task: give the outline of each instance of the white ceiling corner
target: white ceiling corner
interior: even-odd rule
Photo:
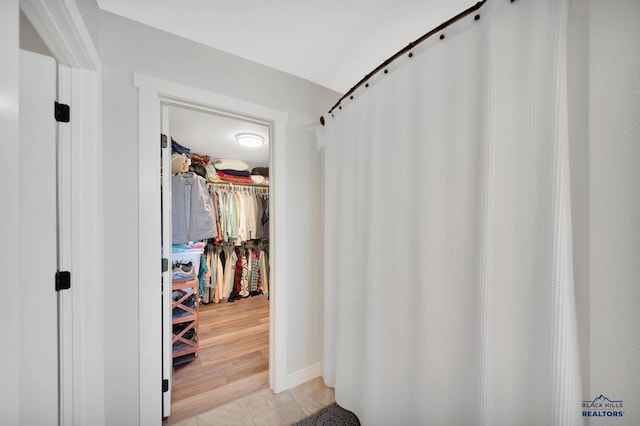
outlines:
[[[279,70],[300,77],[341,93],[345,93],[368,73],[409,43],[476,3],[472,0],[326,0],[322,1],[298,0],[181,0],[97,0],[101,9]],[[241,158],[253,166],[270,164],[268,143],[256,150],[241,149],[235,142],[234,135],[243,132],[256,132],[268,138],[268,127],[180,108],[173,108],[171,112],[171,134],[179,143],[190,148],[195,152],[217,158]]]
[[[472,0],[335,0],[314,1],[306,0],[182,0],[97,0],[102,9],[282,71],[301,77],[341,93],[345,92],[373,69],[410,42],[476,3]]]

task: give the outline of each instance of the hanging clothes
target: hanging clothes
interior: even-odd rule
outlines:
[[[203,253],[200,259],[200,267],[198,272],[199,294],[202,295],[205,293],[205,289],[207,278],[210,274],[209,264],[207,261],[207,255]]]
[[[219,236],[215,242],[222,243],[231,242],[238,246],[247,241],[268,239],[268,193],[258,193],[265,188],[243,187],[223,187],[213,184],[208,187],[212,194],[212,198],[217,217],[216,229]]]
[[[245,210],[245,200],[243,194],[240,192],[234,192],[238,205],[238,233],[236,243],[236,245],[240,245],[244,241],[248,240],[247,225]]]
[[[203,178],[193,173],[183,173],[172,176],[172,244],[182,244],[191,241],[213,238],[217,237],[216,215],[212,198],[208,190],[206,182]]]
[[[211,194],[216,216],[216,232],[217,234],[214,240],[218,244],[221,240],[222,233],[220,217],[221,217],[221,212],[219,206],[220,205],[219,201],[219,197],[218,192],[214,191],[209,193]]]
[[[263,293],[261,288],[262,278],[262,272],[260,266],[260,262],[257,250],[252,248],[251,253],[251,258],[252,272],[250,280],[250,295],[253,296],[258,295]]]
[[[243,268],[241,280],[241,284],[240,297],[244,298],[249,296],[249,281],[251,273],[251,266],[250,259],[248,255],[248,251],[243,249],[242,252],[242,266]]]
[[[201,263],[206,264],[201,277],[202,303],[217,303],[266,293],[268,289],[268,280],[267,255],[264,249],[266,243],[263,239],[265,218],[268,218],[268,188],[246,187],[236,185],[216,184],[208,184],[207,189],[210,195],[215,221],[212,227],[215,231],[216,237],[210,238],[206,255]]]
[[[237,247],[234,250],[236,260],[234,273],[233,280],[233,286],[231,292],[227,301],[231,302],[235,300],[240,297],[240,293],[242,290],[243,262],[243,256],[241,248]]]
[[[221,256],[223,252],[219,252],[216,256],[216,261],[215,265],[216,275],[217,278],[216,283],[214,295],[214,303],[220,303],[221,296],[221,292],[224,278],[222,261]]]
[[[269,198],[265,197],[263,201],[264,206],[263,213],[261,218],[261,222],[263,227],[263,236],[262,238],[266,240],[269,239]]]
[[[247,193],[243,193],[244,201],[244,208],[247,233],[247,240],[256,239],[256,229],[257,225],[256,220],[256,203],[255,199],[254,194]]]
[[[256,205],[255,214],[255,218],[254,218],[256,226],[255,235],[255,239],[263,239],[263,234],[262,217],[264,208],[263,199],[261,195],[255,194],[254,196]]]
[[[269,295],[269,280],[268,255],[266,251],[262,250],[259,256],[259,263],[262,288],[263,293]]]
[[[229,300],[232,291],[232,287],[234,282],[235,272],[238,257],[236,252],[230,248],[225,251],[226,259],[224,269],[223,281],[220,293],[220,300]]]

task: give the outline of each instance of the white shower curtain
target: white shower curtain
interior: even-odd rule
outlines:
[[[335,112],[322,130],[325,148],[325,299],[324,380],[335,389],[337,403],[355,412],[364,425],[450,425],[581,424],[581,387],[573,282],[567,110],[567,0],[488,0],[480,9],[425,42],[362,87]]]

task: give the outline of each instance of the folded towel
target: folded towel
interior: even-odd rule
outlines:
[[[231,169],[217,169],[220,171],[228,175],[238,176],[249,177],[251,176],[251,173],[248,171],[238,171]]]
[[[269,183],[268,179],[263,176],[259,175],[252,175],[251,178],[254,184],[266,185],[270,184]]]
[[[205,166],[206,172],[206,177],[207,181],[211,183],[220,181],[220,179],[214,166],[211,162]]]
[[[242,183],[246,183],[250,184],[253,182],[251,178],[252,177],[230,175],[220,171],[216,172],[222,181],[223,180],[229,182]]]

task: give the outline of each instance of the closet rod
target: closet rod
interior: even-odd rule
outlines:
[[[211,185],[220,185],[232,187],[235,186],[240,186],[248,188],[266,189],[270,189],[269,185],[255,184],[243,183],[229,182],[225,181],[222,181],[218,182],[209,182],[206,184]]]
[[[377,73],[382,70],[398,58],[410,51],[416,46],[451,25],[467,16],[480,8],[487,0],[482,0],[464,11],[438,26],[412,42],[385,61],[362,79],[337,101],[336,104],[327,112],[330,114],[337,108],[341,108],[340,103],[348,97]],[[320,123],[323,127],[325,123],[324,116],[320,116]],[[440,39],[445,39],[442,35]]]

